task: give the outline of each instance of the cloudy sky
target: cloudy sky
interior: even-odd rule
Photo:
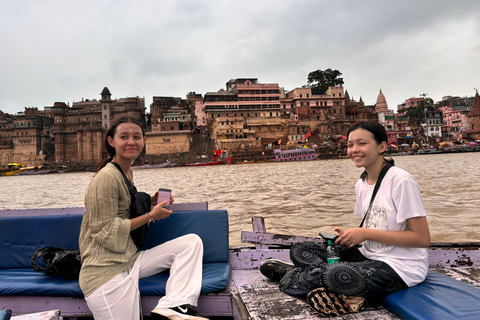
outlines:
[[[386,97],[389,108],[393,110],[406,99],[425,93],[437,102],[444,96],[473,96],[480,83],[480,1],[367,0],[363,1],[251,0],[208,1],[196,0],[110,0],[0,0],[0,110],[13,114],[33,105],[41,109],[58,101],[70,103],[84,99],[100,99],[100,93],[106,85],[115,99],[133,96],[145,97],[147,112],[153,96],[172,96],[184,98],[191,91],[203,94],[224,88],[227,81],[234,78],[255,77],[262,83],[277,83],[287,91],[305,85],[310,71],[331,68],[341,71],[345,88],[356,101],[361,97],[367,105],[375,104],[380,88]]]

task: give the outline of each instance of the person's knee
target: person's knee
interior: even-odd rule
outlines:
[[[201,238],[196,234],[195,234],[191,233],[193,234],[188,234],[184,236],[186,241],[191,244],[197,247],[202,247],[203,249],[203,242]]]
[[[344,294],[348,296],[364,296],[367,290],[366,281],[364,274],[357,269],[354,264],[348,263],[343,263],[341,262],[330,266],[325,270],[323,277],[323,281],[327,290],[336,293],[340,293]]]

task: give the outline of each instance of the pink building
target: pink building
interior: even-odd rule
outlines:
[[[380,88],[379,96],[378,94],[377,98],[377,102],[375,106],[375,113],[377,114],[379,123],[383,125],[387,132],[388,140],[388,144],[392,146],[397,146],[398,144],[397,136],[397,132],[395,124],[395,115],[393,110],[388,109],[388,105],[385,97]]]
[[[451,104],[441,107],[440,108],[443,114],[443,123],[447,128],[447,132],[452,132],[456,133],[465,131],[468,127],[468,118],[466,115],[462,114],[460,109],[453,110]]]

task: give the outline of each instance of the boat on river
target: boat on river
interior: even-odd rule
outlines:
[[[275,158],[273,160],[277,162],[292,161],[303,161],[314,160],[319,157],[320,153],[317,153],[315,149],[311,148],[304,148],[300,149],[285,149],[287,150],[275,149],[274,154]]]
[[[187,164],[184,165],[186,166],[205,166],[218,165],[222,163],[224,161],[220,160],[215,160],[217,161],[203,162],[199,162]]]
[[[167,162],[160,164],[147,164],[136,166],[134,166],[130,167],[134,170],[141,169],[149,169],[164,168],[175,167],[176,165],[175,163]]]
[[[17,174],[20,173],[22,168],[24,168],[24,166],[23,164],[13,163],[9,163],[11,164],[7,164],[8,169],[0,172],[0,176],[12,176]]]
[[[252,231],[242,231],[241,242],[249,245],[244,247],[229,247],[229,263],[232,268],[231,279],[227,289],[218,292],[200,296],[198,309],[202,314],[215,315],[222,311],[222,319],[244,320],[242,319],[262,320],[318,319],[322,317],[310,308],[304,299],[292,297],[279,291],[278,284],[262,276],[258,269],[262,262],[271,258],[289,261],[289,248],[293,243],[305,241],[324,242],[319,238],[267,233],[263,217],[252,217]],[[476,298],[480,299],[480,241],[471,243],[433,243],[429,249],[430,270],[444,278],[455,279],[464,286],[468,284]],[[448,319],[442,318],[428,317],[451,303],[462,309],[470,310],[479,306],[469,305],[462,306],[469,297],[453,294],[439,300],[431,297],[427,291],[415,301],[404,305],[404,309],[423,309],[417,316],[409,319]],[[74,208],[53,208],[0,210],[0,217],[18,216],[60,215],[84,214],[84,207]],[[340,318],[327,318],[332,320],[336,319],[361,320],[377,319],[381,320],[404,319],[403,315],[399,317],[386,308],[381,306],[376,308],[369,308],[362,312],[344,315]],[[70,320],[87,315],[89,311],[83,299],[77,298],[64,299],[65,308],[59,311]],[[35,304],[35,297],[31,297],[30,303],[21,305],[32,312],[38,312],[42,306],[48,308],[48,297],[39,297]],[[198,204],[172,204],[173,211],[189,211],[185,206],[200,205],[196,210],[204,210],[209,207],[205,202]],[[461,319],[477,319],[477,312],[472,318],[471,314]],[[70,303],[83,308],[67,308]],[[7,296],[4,302],[14,301],[15,297],[9,300]],[[156,303],[158,298],[152,297],[152,303]]]

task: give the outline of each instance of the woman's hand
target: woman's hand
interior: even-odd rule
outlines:
[[[171,210],[168,210],[163,207],[167,204],[167,201],[163,201],[152,208],[150,214],[154,220],[159,220],[168,218],[172,212]]]
[[[343,247],[352,247],[366,240],[369,240],[393,246],[417,248],[424,248],[430,246],[430,235],[426,217],[414,217],[407,220],[408,229],[401,231],[388,231],[365,228],[354,228],[345,230],[339,229],[334,229],[338,232],[336,233],[343,232],[336,241],[335,243]]]
[[[338,245],[351,248],[364,241],[365,240],[365,235],[364,228],[353,228],[345,230],[338,228],[334,229],[340,237],[334,242]]]
[[[159,191],[156,191],[154,195],[152,196],[151,197],[151,204],[152,206],[156,206],[158,201],[158,195]]]
[[[158,201],[158,197],[159,191],[156,191],[154,195],[152,196],[151,197],[151,204],[152,206],[156,206]],[[173,204],[174,200],[174,199],[173,195],[170,195],[170,204]]]

